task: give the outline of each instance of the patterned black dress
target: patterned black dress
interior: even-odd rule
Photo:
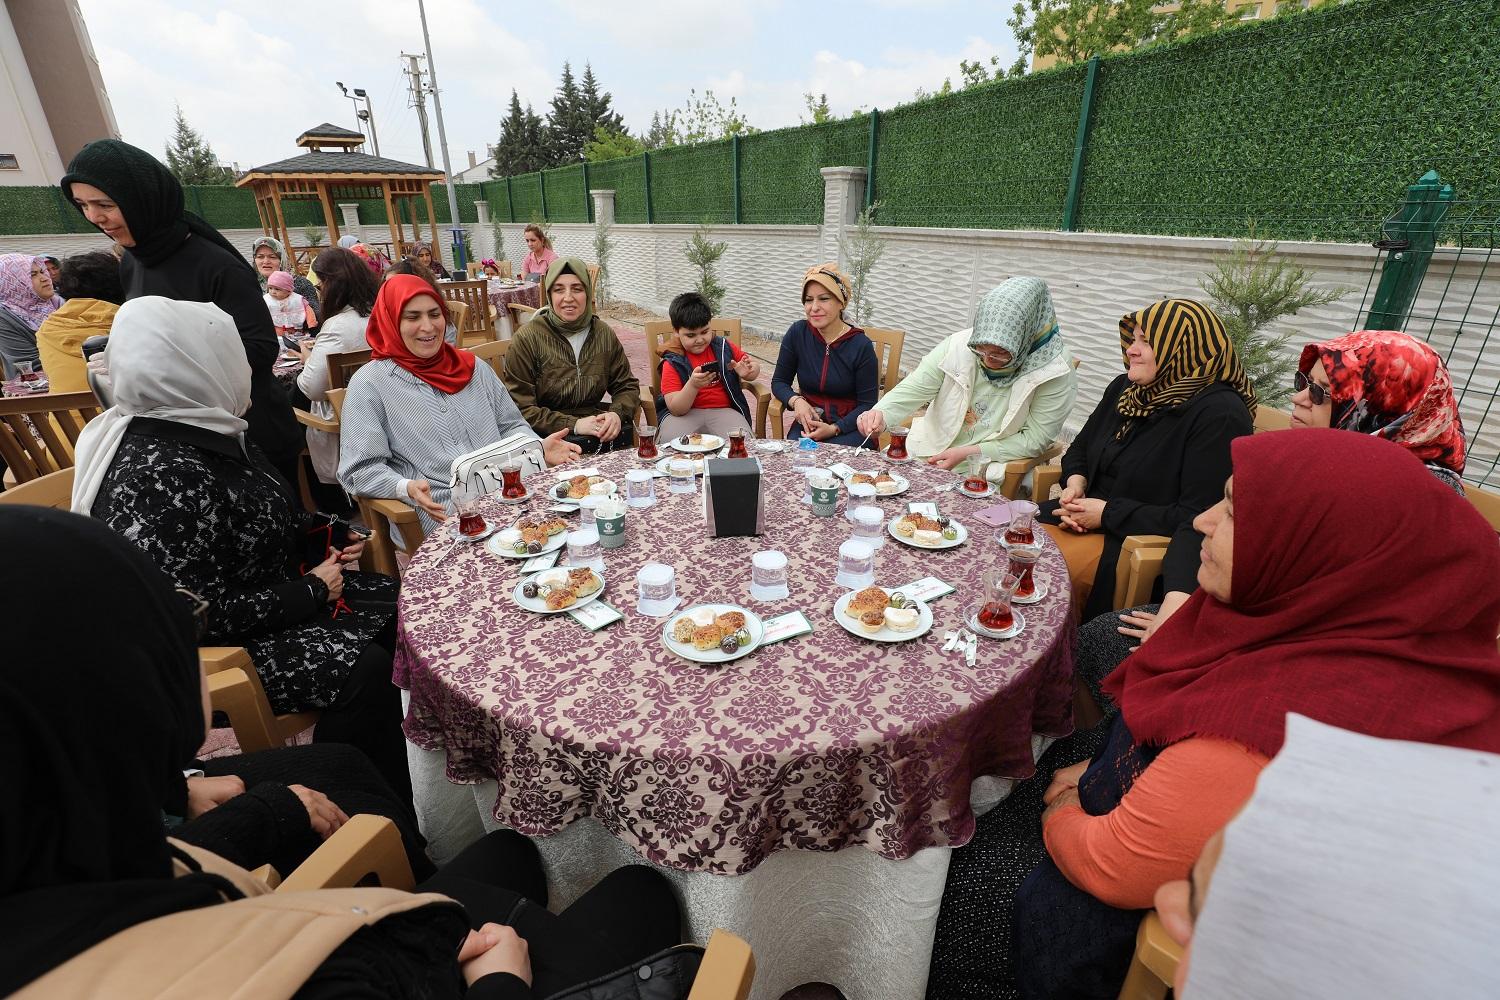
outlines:
[[[302,576],[304,518],[294,508],[285,486],[253,444],[248,459],[235,439],[173,421],[139,418],[131,422],[91,510],[93,516],[144,550],[177,586],[192,591],[211,605],[203,643],[246,646],[276,713],[328,707],[361,653],[389,622],[389,613],[335,609],[317,600]],[[394,601],[399,584],[388,577],[345,570],[344,603],[370,607]]]

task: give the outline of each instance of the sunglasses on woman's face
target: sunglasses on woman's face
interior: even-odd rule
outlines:
[[[1294,392],[1299,393],[1305,391],[1309,392],[1309,398],[1312,405],[1321,406],[1331,398],[1331,389],[1311,380],[1305,373],[1298,371],[1294,376]]]

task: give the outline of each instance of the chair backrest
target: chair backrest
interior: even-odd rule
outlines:
[[[510,345],[510,340],[497,340],[478,345],[468,349],[481,361],[488,363],[498,377],[504,378],[504,359]]]
[[[1465,495],[1471,503],[1486,519],[1495,531],[1500,532],[1500,495],[1470,484],[1464,484]]]
[[[0,399],[0,458],[10,470],[18,484],[70,467],[74,464],[73,449],[84,425],[102,411],[92,391],[69,393],[54,393]]]
[[[463,317],[463,323],[459,325],[455,316],[455,323],[458,327],[460,344],[468,334],[488,334],[483,339],[492,340],[498,335],[491,317],[487,280],[440,282],[440,290],[445,299],[454,302],[461,302],[468,307]]]
[[[900,379],[900,367],[905,335],[904,331],[873,328],[865,328],[864,332],[874,344],[877,358],[877,370],[879,374],[879,392],[882,396],[896,385]]]
[[[25,482],[0,493],[0,503],[23,504],[65,510],[70,509],[75,470],[72,466]]]
[[[469,308],[465,302],[455,300],[447,302],[447,306],[450,318],[456,330],[460,331],[458,342],[462,343],[463,338],[462,331],[464,330]]]
[[[339,353],[329,353],[328,358],[329,389],[341,389],[346,388],[353,373],[371,359],[372,351],[367,350]]]
[[[661,357],[667,347],[679,348],[674,328],[669,320],[653,320],[646,323],[644,329],[646,335],[651,367],[652,394],[653,399],[660,394]],[[736,346],[742,347],[743,325],[741,318],[715,316],[710,320],[709,329],[714,335],[723,337]]]
[[[514,277],[514,271],[512,262],[508,260],[498,260],[496,263],[502,279],[510,279]]]
[[[1284,430],[1290,427],[1291,414],[1285,411],[1278,410],[1262,405],[1257,405],[1253,426],[1253,431],[1257,433],[1265,431]]]
[[[326,394],[326,398],[333,410],[335,421],[341,421],[341,414],[342,406],[347,390],[346,388],[330,388]]]

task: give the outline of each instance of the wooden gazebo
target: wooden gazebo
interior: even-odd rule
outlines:
[[[416,202],[423,202],[432,245],[439,246],[430,185],[444,176],[440,170],[362,153],[365,137],[359,132],[324,123],[304,132],[295,141],[306,153],[251,169],[236,180],[236,187],[252,187],[263,232],[280,240],[300,270],[306,271],[306,255],[317,248],[294,245],[281,203],[288,200],[317,200],[320,204],[330,246],[341,236],[335,200],[383,199],[390,232],[389,252],[393,259],[400,259],[406,252],[407,242],[402,207],[410,220],[414,240],[422,236]]]

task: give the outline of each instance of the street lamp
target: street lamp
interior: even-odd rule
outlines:
[[[367,92],[361,88],[348,88],[341,82],[335,82],[345,97],[353,103],[356,113],[357,122],[368,122],[375,155],[379,157],[380,153],[376,128],[372,110]],[[363,99],[365,107],[361,109],[358,103]]]

